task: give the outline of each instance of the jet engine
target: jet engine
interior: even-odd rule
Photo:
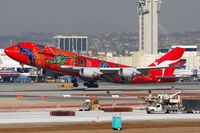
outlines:
[[[82,68],[79,72],[80,76],[90,78],[94,78],[98,77],[102,74],[99,69],[93,68]]]
[[[132,77],[136,75],[141,74],[138,70],[137,72],[137,69],[133,68],[121,68],[118,72],[119,76],[126,77]]]

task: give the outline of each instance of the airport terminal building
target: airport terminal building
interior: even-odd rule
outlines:
[[[87,54],[88,50],[88,37],[86,36],[70,36],[56,35],[58,36],[54,36],[54,39],[53,37],[55,47],[57,47],[61,49],[73,52],[80,54]]]

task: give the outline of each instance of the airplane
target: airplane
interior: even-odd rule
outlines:
[[[131,84],[140,83],[152,83],[171,82],[175,82],[177,78],[173,75],[174,71],[179,64],[179,62],[185,50],[185,49],[177,47],[173,49],[169,52],[160,58],[155,61],[147,67],[133,67],[121,64],[100,60],[85,56],[79,55],[75,53],[63,50],[55,47],[42,45],[31,42],[23,42],[16,44],[5,49],[4,52],[11,58],[17,61],[21,64],[24,64],[48,70],[50,70],[67,75],[73,76],[72,81],[74,87],[78,87],[76,76],[84,80],[84,86],[90,88],[95,87],[93,88],[98,88],[97,80],[104,79],[109,82],[120,83],[124,84],[125,83],[133,83]]]

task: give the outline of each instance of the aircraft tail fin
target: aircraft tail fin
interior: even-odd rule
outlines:
[[[157,76],[162,76],[160,77],[169,76],[173,76],[173,74],[176,68],[177,67],[182,65],[181,60],[181,58],[185,50],[184,48],[177,47],[173,49],[163,56],[155,61],[151,64],[150,63],[149,67],[168,67],[170,68],[157,69],[153,70],[149,70],[149,73],[154,75]]]

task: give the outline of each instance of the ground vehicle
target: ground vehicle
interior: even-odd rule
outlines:
[[[84,103],[83,104],[81,109],[78,110],[80,111],[88,111],[97,109],[100,110],[101,108],[99,102],[99,100],[95,98],[96,99],[86,99]]]
[[[154,106],[150,106],[146,108],[147,113],[150,114],[154,113],[155,112],[161,112],[162,110],[162,105],[160,104],[155,104]]]
[[[57,81],[50,76],[47,76],[46,81],[46,82],[51,83],[55,83]]]
[[[62,84],[57,87],[66,88],[73,88],[73,84],[71,83],[64,83],[66,84]]]
[[[157,103],[153,105],[146,108],[146,110],[148,114],[159,113],[174,113],[178,112],[189,113],[200,113],[200,99],[182,99],[180,106],[176,106],[168,104],[169,105],[161,104]]]
[[[15,82],[20,83],[30,83],[32,81],[31,78],[26,76],[21,75],[15,79]]]
[[[182,101],[179,94],[182,92],[176,92],[178,93],[170,94],[158,94],[158,96],[152,96],[150,93],[149,97],[146,98],[146,102],[149,102],[150,104],[151,105],[147,107],[146,110],[148,114],[153,113],[174,113],[178,112],[187,113],[200,113],[200,99],[182,99]]]
[[[155,105],[147,107],[146,110],[148,114],[159,113],[175,113],[183,110],[183,108],[182,107],[178,107],[170,105],[156,104]]]
[[[58,77],[59,81],[59,82],[63,83],[67,83],[71,81],[71,77],[66,75],[64,76],[60,76]]]
[[[162,113],[173,113],[183,111],[184,108],[183,107],[181,103],[180,95],[178,95],[182,92],[176,92],[178,93],[170,94],[158,94],[158,96],[154,96],[154,98],[150,93],[149,97],[146,98],[146,102],[149,102],[150,104],[151,105],[147,107],[146,110],[148,114],[151,113],[159,112]]]
[[[200,99],[183,99],[182,102],[183,108],[184,106],[184,111],[188,113],[200,113]]]

